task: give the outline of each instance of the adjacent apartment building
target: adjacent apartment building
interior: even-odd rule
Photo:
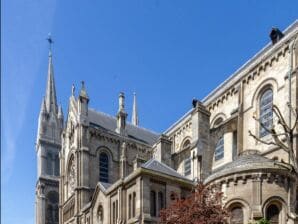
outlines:
[[[134,96],[132,121],[128,123],[124,92],[119,94],[118,113],[114,116],[89,108],[89,98],[84,82],[77,94],[73,88],[68,105],[68,109],[65,119],[61,107],[57,105],[52,58],[50,51],[46,94],[40,109],[36,147],[38,177],[36,187],[36,224],[112,224],[157,223],[159,219],[159,211],[170,204],[176,194],[183,199],[198,181],[218,186],[224,194],[223,204],[232,213],[228,221],[235,224],[246,223],[265,217],[273,223],[286,224],[298,223],[298,177],[291,167],[288,152],[272,144],[265,144],[250,136],[249,131],[264,142],[273,142],[272,136],[265,130],[273,125],[278,126],[275,115],[272,110],[272,105],[276,105],[284,116],[287,123],[295,124],[295,113],[290,113],[288,104],[297,109],[298,100],[298,20],[282,32],[275,28],[270,32],[271,42],[262,49],[246,63],[201,101],[194,99],[188,111],[163,133],[157,133],[139,126],[136,100]],[[298,152],[297,126],[293,136],[293,145],[296,156]]]

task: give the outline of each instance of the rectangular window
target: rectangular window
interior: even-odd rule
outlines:
[[[191,174],[191,158],[188,158],[184,160],[184,175],[187,176]]]

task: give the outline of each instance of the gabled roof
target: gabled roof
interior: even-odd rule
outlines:
[[[117,127],[117,121],[116,117],[100,112],[96,111],[92,109],[89,109],[88,114],[90,124],[109,131],[117,133],[115,131]],[[138,126],[133,125],[129,123],[126,124],[126,129],[128,137],[142,142],[147,144],[152,145],[157,141],[160,135],[160,134],[154,132],[150,130],[145,129]]]
[[[112,184],[110,183],[102,182],[98,182],[102,189],[102,190],[106,191]]]
[[[183,179],[190,180],[184,176],[183,176],[177,172],[177,171],[172,168],[168,166],[163,163],[160,162],[155,159],[150,159],[145,163],[140,166],[145,169],[146,169],[160,173],[167,174],[167,175]]]

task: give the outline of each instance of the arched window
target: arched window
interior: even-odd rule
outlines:
[[[278,205],[273,204],[269,206],[266,211],[266,218],[270,223],[271,224],[278,224],[279,222],[279,215],[280,211],[278,207],[276,206]]]
[[[59,161],[59,157],[57,154],[55,157],[55,166],[54,164],[55,170],[55,176],[59,176],[60,166]]]
[[[59,219],[59,215],[58,206],[59,196],[57,192],[52,191],[48,193],[46,199],[47,197],[46,214],[46,224],[58,224]]]
[[[188,139],[186,140],[185,140],[184,144],[183,142],[182,150],[185,149],[189,148],[191,144],[190,140]]]
[[[241,206],[239,205],[236,206],[231,209],[230,219],[230,223],[233,224],[243,224],[244,222],[243,214],[243,210]]]
[[[108,183],[108,174],[109,160],[108,155],[106,153],[102,152],[99,157],[99,181]]]
[[[158,212],[159,214],[160,210],[164,208],[164,200],[163,193],[162,192],[158,192]]]
[[[222,159],[224,156],[224,140],[223,135],[218,141],[216,145],[214,159],[215,157],[215,161]]]
[[[52,153],[48,152],[47,155],[47,173],[48,175],[52,175],[53,167],[53,163],[52,162],[53,158],[52,157]]]
[[[272,127],[273,119],[273,113],[272,109],[273,101],[273,93],[272,89],[269,89],[265,91],[260,98],[260,118],[259,118],[261,123],[268,129],[269,129]],[[260,125],[259,136],[262,137],[266,136],[268,133],[265,128]]]
[[[214,123],[213,126],[213,128],[215,128],[219,126],[223,121],[223,118],[221,117],[219,118],[217,118]]]
[[[155,191],[151,191],[150,194],[150,212],[151,216],[155,217],[156,215],[156,195]]]

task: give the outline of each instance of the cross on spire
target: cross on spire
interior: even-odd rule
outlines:
[[[52,48],[52,45],[54,42],[52,38],[51,33],[49,33],[47,39],[47,40],[49,44],[49,49],[51,55]]]

